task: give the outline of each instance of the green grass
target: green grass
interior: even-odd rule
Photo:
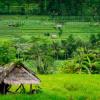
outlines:
[[[2,95],[0,96],[0,100],[12,100],[13,97],[13,100],[32,100],[30,99],[35,100],[100,100],[100,85],[99,87],[100,81],[100,75],[90,75],[82,74],[84,75],[72,74],[55,74],[53,75],[39,75],[39,79],[40,78],[42,82],[41,82],[40,86],[42,89],[42,91],[40,93],[31,95],[25,94],[16,94]]]
[[[40,85],[42,89],[42,90],[40,93],[31,95],[25,94],[18,94],[0,95],[0,100],[41,100],[100,100],[100,85],[99,87],[100,81],[100,75],[88,75],[82,74],[84,75],[72,74],[57,74],[53,75],[39,75],[39,76],[41,80],[42,81]],[[51,38],[49,37],[44,36],[45,31],[46,32],[53,33],[57,33],[57,30],[54,29],[55,23],[54,21],[48,20],[48,17],[44,16],[39,17],[37,16],[31,16],[27,19],[25,19],[25,16],[0,16],[0,43],[2,43],[4,41],[9,41],[18,37],[23,37],[26,39],[30,39],[31,36],[35,36],[43,38],[49,40],[47,41],[51,41]],[[89,39],[87,38],[92,34],[96,34],[100,32],[100,25],[93,25],[97,23],[93,22],[91,26],[88,22],[66,22],[63,27],[63,34],[61,38],[65,38],[69,35],[72,34],[85,40]],[[15,23],[19,21],[24,22],[24,25],[16,28],[12,27],[14,28],[8,26],[9,23]],[[16,88],[15,85],[12,89],[12,90]],[[26,86],[27,91],[28,90],[28,86]],[[60,63],[61,65],[61,62]],[[30,65],[31,67],[31,64]]]
[[[44,34],[46,32],[53,33],[57,33],[57,31],[58,30],[54,29],[54,26],[56,25],[55,21],[49,20],[48,20],[49,18],[45,16],[31,16],[27,19],[25,19],[25,16],[0,16],[1,17],[0,20],[0,39],[5,38],[13,39],[13,37],[20,36],[27,38],[30,38],[32,36],[36,36],[45,37]],[[96,25],[96,24],[94,21],[91,25],[89,22],[65,22],[64,26],[63,27],[63,33],[62,38],[66,38],[68,35],[72,34],[83,39],[87,39],[90,35],[91,34],[95,34],[100,32],[100,24]],[[24,25],[19,27],[13,28],[15,27],[9,27],[8,25],[12,23],[15,23],[18,22],[24,23]]]

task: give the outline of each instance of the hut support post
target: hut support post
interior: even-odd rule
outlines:
[[[23,84],[21,84],[21,85],[23,89],[24,94],[25,93],[25,89]]]
[[[20,85],[15,92],[17,92],[21,87],[21,85]]]
[[[22,90],[25,94],[25,89],[23,84],[21,84],[17,89],[15,92],[17,92],[21,87],[22,89]]]
[[[30,93],[32,93],[32,84],[30,84]]]
[[[4,84],[3,93],[4,94],[6,94],[5,86]]]

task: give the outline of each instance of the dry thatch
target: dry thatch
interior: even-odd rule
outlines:
[[[1,65],[0,68],[0,82],[1,84],[4,78],[4,69]]]
[[[40,79],[35,75],[35,73],[30,70],[26,67],[25,68],[24,64],[20,63],[14,63],[10,65],[11,66],[7,68],[3,71],[1,71],[0,76],[2,76],[4,77],[0,77],[2,78],[0,80],[4,82],[6,84],[39,84],[40,83]]]

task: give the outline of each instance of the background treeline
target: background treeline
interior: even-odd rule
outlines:
[[[0,14],[20,14],[24,15],[24,14],[41,15],[52,15],[59,16],[57,15],[70,16],[100,16],[100,0],[0,0]]]

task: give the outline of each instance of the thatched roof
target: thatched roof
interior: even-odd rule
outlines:
[[[10,65],[11,66],[5,69],[4,73],[1,74],[5,76],[3,78],[2,76],[4,83],[11,84],[39,84],[40,83],[40,79],[35,75],[35,73],[30,70],[26,67],[25,68],[24,64],[20,63],[14,63]]]
[[[4,69],[1,65],[0,67],[0,84],[3,80],[4,76]]]
[[[4,69],[1,65],[0,67],[0,72],[1,74],[4,70]]]

